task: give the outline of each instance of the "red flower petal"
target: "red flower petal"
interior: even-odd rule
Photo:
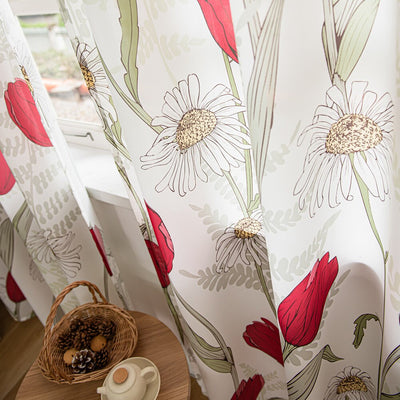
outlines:
[[[169,286],[170,282],[166,265],[163,256],[159,247],[153,242],[145,239],[145,242],[151,257],[157,273],[160,282],[162,287],[165,288]]]
[[[6,281],[6,288],[7,294],[11,301],[16,302],[14,303],[19,303],[25,300],[25,297],[21,290],[12,276],[10,270],[7,274]]]
[[[236,391],[230,400],[256,400],[264,385],[265,381],[262,375],[257,374],[250,378],[246,381],[242,380]]]
[[[8,112],[11,118],[28,139],[37,144],[46,147],[53,146],[44,128],[38,111],[28,85],[23,79],[17,79],[14,83],[8,83],[8,90],[4,92],[4,96]]]
[[[321,260],[317,260],[312,270],[293,290],[281,303],[278,308],[278,317],[283,335],[286,341],[295,346],[303,346],[312,342],[317,334],[320,324],[326,299],[330,289],[338,273],[338,263],[336,257],[329,261],[329,252],[327,252]]]
[[[94,228],[90,229],[90,232],[95,242],[97,248],[102,258],[104,264],[107,271],[110,276],[113,276],[113,274],[107,258],[104,243],[100,229],[95,225]]]
[[[0,195],[3,195],[7,193],[11,190],[15,183],[15,179],[2,153],[0,151]]]
[[[271,356],[281,364],[284,365],[278,328],[271,322],[265,318],[261,318],[262,322],[257,321],[253,321],[253,324],[247,325],[243,337],[247,344],[260,350]]]
[[[229,0],[197,0],[201,8],[210,32],[217,43],[225,53],[231,57],[234,61],[238,62],[236,45]]]
[[[171,272],[173,266],[174,250],[173,243],[170,235],[166,227],[158,213],[156,212],[150,207],[146,204],[149,215],[159,247],[163,256],[168,273]]]

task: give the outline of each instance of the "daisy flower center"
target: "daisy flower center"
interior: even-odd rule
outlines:
[[[261,229],[261,225],[260,222],[254,219],[247,217],[242,219],[237,222],[234,228],[234,232],[236,237],[241,239],[250,238],[254,237]]]
[[[349,114],[342,117],[335,123],[331,125],[325,145],[327,153],[338,154],[347,154],[364,151],[374,147],[382,141],[383,137],[381,128],[371,119],[363,115],[357,114]]]
[[[337,387],[336,392],[338,394],[342,394],[346,392],[352,391],[367,392],[368,390],[366,385],[361,378],[360,378],[356,376],[348,376],[341,380],[341,381]]]
[[[28,86],[31,93],[33,94],[33,87],[30,80],[27,72],[24,66],[22,65],[20,65],[20,68],[24,78]]]
[[[185,113],[179,122],[176,132],[176,140],[179,146],[180,150],[185,150],[199,142],[211,133],[217,124],[217,120],[215,114],[209,110],[201,109],[194,109]]]
[[[82,72],[84,80],[88,89],[94,89],[95,85],[95,79],[94,74],[85,66],[86,65],[80,64],[80,68]]]

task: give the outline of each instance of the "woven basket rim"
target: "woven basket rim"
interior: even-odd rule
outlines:
[[[59,294],[52,306],[46,323],[43,344],[38,357],[38,365],[44,377],[52,382],[61,383],[75,383],[86,382],[105,378],[109,371],[120,361],[131,356],[137,344],[138,338],[138,333],[135,319],[129,312],[117,306],[106,302],[98,303],[94,295],[94,291],[100,293],[100,297],[106,301],[96,286],[88,281],[78,281],[70,284]],[[56,345],[58,336],[64,332],[69,319],[72,321],[74,316],[83,316],[85,313],[87,317],[93,317],[98,316],[103,317],[107,314],[110,320],[114,322],[117,330],[116,335],[113,340],[114,342],[116,336],[122,337],[121,343],[111,345],[114,352],[110,354],[110,363],[103,368],[83,374],[66,373],[67,368],[59,356],[60,352]],[[94,303],[86,303],[78,306],[71,310],[60,319],[57,323],[52,326],[56,311],[66,294],[76,287],[82,285],[87,286],[91,292],[94,299]]]

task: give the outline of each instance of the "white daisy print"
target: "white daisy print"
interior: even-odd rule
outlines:
[[[233,225],[227,228],[221,236],[217,239],[216,248],[216,270],[218,273],[227,272],[238,262],[242,262],[249,266],[252,259],[259,266],[263,263],[268,263],[268,255],[265,238],[263,232],[260,218],[254,216],[242,218]]]
[[[80,258],[81,244],[71,249],[72,243],[75,237],[75,234],[71,232],[61,236],[54,236],[50,229],[42,230],[37,231],[31,230],[28,235],[27,242],[27,247],[32,257],[39,262],[53,265],[63,270],[68,277],[75,277],[81,268]]]
[[[234,97],[226,86],[218,84],[202,98],[200,98],[200,85],[198,77],[192,73],[186,80],[181,80],[171,93],[167,92],[164,98],[165,102],[162,109],[163,115],[153,118],[152,126],[162,126],[163,130],[159,135],[146,155],[140,158],[143,163],[142,168],[147,169],[154,167],[167,167],[167,171],[155,189],[160,192],[168,187],[172,191],[178,191],[179,195],[183,196],[188,192],[194,190],[198,179],[204,182],[208,179],[205,166],[207,166],[215,173],[221,176],[227,171],[245,161],[243,151],[249,148],[247,129],[238,119],[237,114],[245,110],[238,99]]]
[[[102,96],[108,103],[111,96],[105,72],[104,70],[96,47],[91,48],[87,43],[77,41],[76,43],[75,52],[84,80],[90,94],[97,104],[102,102],[100,96]]]
[[[376,399],[375,390],[374,386],[369,375],[358,368],[349,366],[332,378],[325,393],[324,400],[372,400]]]
[[[306,200],[309,200],[309,210],[310,216],[314,216],[317,208],[322,206],[325,198],[331,208],[340,204],[342,198],[352,200],[351,190],[355,174],[363,181],[373,196],[384,200],[389,190],[389,179],[390,173],[393,123],[393,105],[390,95],[386,93],[380,97],[374,92],[367,90],[368,83],[356,81],[352,83],[346,100],[342,94],[336,86],[332,86],[326,93],[326,104],[317,107],[312,124],[301,134],[300,141],[307,135],[311,135],[310,141],[301,175],[295,186],[294,195],[300,195],[299,200],[300,209],[304,208]]]

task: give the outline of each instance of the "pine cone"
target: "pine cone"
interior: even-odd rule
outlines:
[[[92,338],[89,334],[88,336],[87,332],[83,329],[75,333],[74,338],[73,347],[79,350],[87,349],[90,347],[90,343]]]
[[[81,350],[90,348],[90,343],[91,339],[96,335],[90,331],[92,330],[88,327],[90,326],[90,322],[86,320],[85,321],[81,321],[81,323],[76,328],[74,331],[73,338],[73,345],[76,349]]]
[[[109,340],[113,338],[115,336],[116,330],[116,325],[111,321],[106,321],[104,324],[101,334]]]
[[[109,354],[108,350],[105,348],[95,353],[95,361],[96,369],[101,369],[105,367],[108,364]]]
[[[91,350],[85,349],[84,350],[78,351],[74,356],[72,360],[72,368],[74,373],[79,374],[86,373],[91,371],[95,369],[95,355]]]
[[[69,330],[59,335],[58,339],[57,337],[57,342],[58,348],[59,348],[63,351],[65,351],[73,347],[74,341],[74,337]]]
[[[75,319],[71,322],[70,326],[70,330],[71,334],[73,334],[80,329],[84,322],[82,322],[84,321],[79,319]]]
[[[94,317],[88,321],[86,333],[92,338],[100,334],[97,321],[98,319],[98,317]]]

